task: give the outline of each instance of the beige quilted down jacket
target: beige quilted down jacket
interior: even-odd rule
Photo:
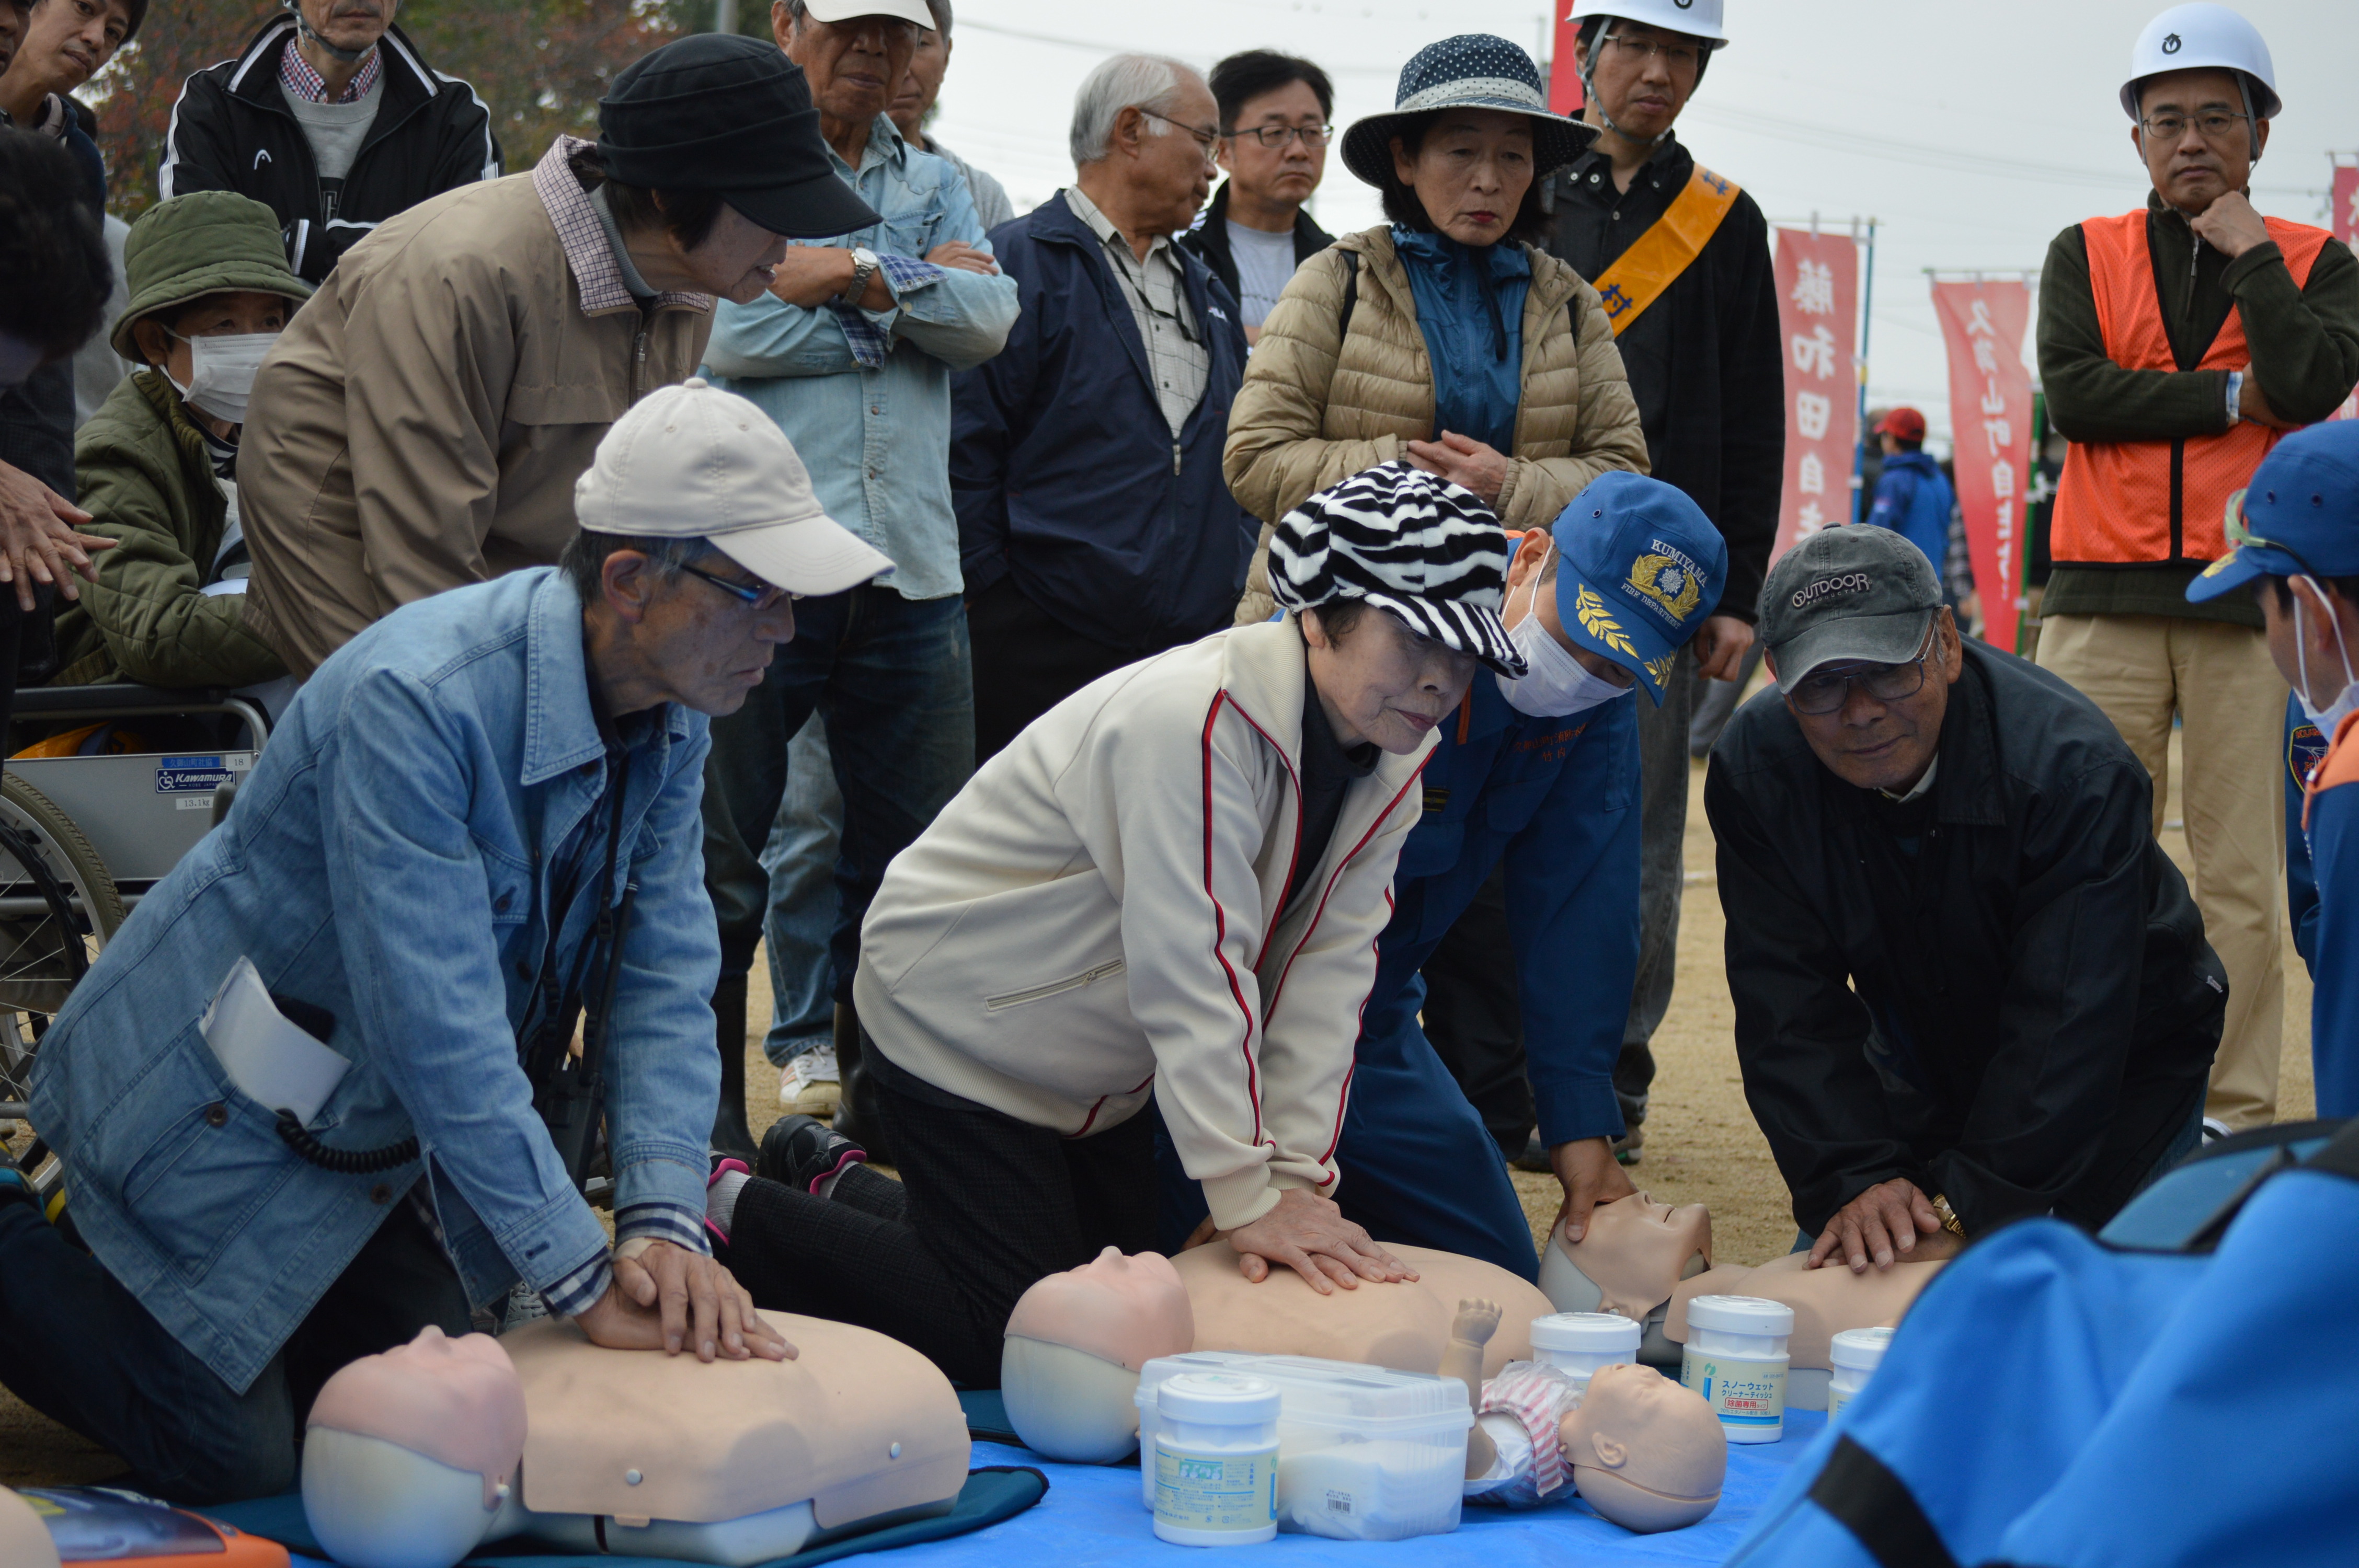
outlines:
[[[1408,278],[1386,226],[1343,237],[1299,267],[1265,323],[1231,413],[1223,467],[1233,495],[1264,524],[1237,622],[1265,621],[1276,610],[1266,585],[1269,524],[1310,495],[1361,470],[1405,456],[1406,442],[1434,437],[1433,375]],[[1564,262],[1533,249],[1533,276],[1523,312],[1522,399],[1516,419],[1512,468],[1495,508],[1510,530],[1543,526],[1598,475],[1613,470],[1647,472],[1647,451],[1624,367],[1594,290]],[[1347,340],[1339,320],[1348,274],[1342,250],[1360,254],[1357,297]]]

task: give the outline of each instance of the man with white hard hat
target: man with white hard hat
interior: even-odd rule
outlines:
[[[2039,296],[2038,361],[2052,422],[2071,441],[2054,508],[2038,660],[2104,708],[2155,778],[2154,826],[2163,827],[2173,717],[2180,723],[2182,808],[2204,927],[2229,976],[2228,1012],[2207,1099],[2207,1116],[2231,1130],[2269,1122],[2276,1113],[2282,1021],[2283,797],[2276,778],[2288,685],[2271,663],[2259,608],[2244,594],[2189,602],[2185,589],[2207,564],[2224,555],[2223,514],[2284,431],[2329,416],[2359,381],[2359,263],[2323,230],[2256,212],[2246,185],[2280,107],[2268,48],[2250,22],[2220,5],[2185,4],[2162,12],[2139,34],[2119,96],[2153,187],[2143,209],[2069,227],[2050,244]]]
[[[718,1076],[708,1003],[720,957],[701,872],[700,805],[709,717],[737,708],[794,629],[793,598],[841,591],[886,569],[887,559],[826,516],[790,444],[751,403],[694,381],[652,393],[614,423],[574,491],[581,529],[557,566],[525,569],[399,607],[332,654],[296,697],[222,824],[138,905],[44,1037],[32,1092],[43,1134],[63,1161],[85,1253],[48,1225],[14,1167],[0,1172],[0,1382],[129,1462],[143,1488],[188,1502],[272,1495],[292,1487],[309,1400],[337,1368],[437,1326],[454,1336],[520,1281],[597,1344],[736,1357],[792,1356],[711,1252],[702,1221]],[[614,1243],[581,1192],[582,1164],[602,1114],[613,1180]]]
[[[1725,589],[1663,685],[1658,705],[1641,705],[1637,722],[1642,781],[1641,951],[1614,1082],[1626,1132],[1614,1147],[1625,1163],[1637,1161],[1654,1066],[1649,1044],[1673,992],[1689,784],[1690,721],[1712,678],[1737,680],[1754,637],[1755,603],[1777,527],[1785,427],[1782,351],[1767,222],[1754,200],[1723,176],[1698,163],[1673,129],[1715,53],[1728,44],[1721,0],[1580,0],[1578,57],[1585,100],[1581,116],[1600,132],[1588,152],[1549,179],[1548,248],[1596,285],[1629,376],[1648,449],[1651,475],[1684,492],[1720,532],[1727,546]],[[1427,968],[1426,1028],[1465,1084],[1495,1086],[1478,1107],[1496,1136],[1510,1133],[1527,1168],[1544,1168],[1550,1156],[1526,1141],[1533,1103],[1515,1065],[1521,1038],[1501,882],[1485,887]]]

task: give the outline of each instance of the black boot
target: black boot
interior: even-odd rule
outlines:
[[[711,1000],[716,1020],[716,1044],[721,1064],[721,1094],[710,1142],[714,1152],[742,1160],[750,1167],[759,1155],[747,1121],[745,1097],[745,1063],[748,977],[741,975],[722,978]]]
[[[891,1165],[894,1162],[880,1114],[875,1083],[865,1071],[863,1057],[864,1041],[852,1002],[839,1002],[835,1010],[834,1025],[841,1098],[832,1124],[836,1131],[865,1150],[872,1162]]]

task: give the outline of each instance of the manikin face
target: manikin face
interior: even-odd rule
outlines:
[[[1643,1519],[1701,1506],[1706,1509],[1718,1498],[1725,1475],[1728,1444],[1718,1422],[1702,1397],[1649,1367],[1615,1363],[1593,1373],[1579,1407],[1563,1420],[1559,1433],[1567,1460],[1573,1465],[1582,1497],[1605,1516],[1634,1529],[1665,1528],[1620,1516],[1631,1507]],[[1592,1484],[1599,1473],[1622,1486]]]
[[[1395,756],[1411,754],[1463,698],[1478,665],[1477,661],[1411,629],[1389,612],[1371,607],[1340,640],[1329,635],[1315,608],[1301,616],[1310,674],[1338,741],[1346,748],[1371,741]]]
[[[487,1335],[469,1335],[453,1341],[430,1325],[407,1345],[353,1362],[336,1373],[323,1388],[310,1415],[310,1424],[376,1438],[453,1468],[483,1476],[488,1506],[495,1484],[512,1475],[522,1454],[527,1426],[523,1387],[506,1351]]]
[[[1194,1327],[1188,1295],[1169,1260],[1153,1252],[1126,1256],[1110,1246],[1086,1266],[1039,1280],[1020,1299],[1009,1320],[1006,1334],[1077,1349],[1135,1371],[1157,1357],[1182,1353],[1193,1347]]]
[[[1575,1265],[1603,1293],[1600,1309],[1641,1321],[1658,1305],[1669,1299],[1683,1276],[1710,1262],[1711,1226],[1709,1211],[1700,1203],[1676,1206],[1658,1203],[1643,1192],[1598,1206],[1582,1242],[1557,1241]]]

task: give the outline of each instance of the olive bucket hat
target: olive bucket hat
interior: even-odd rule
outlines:
[[[1465,34],[1440,40],[1419,50],[1400,71],[1394,111],[1363,118],[1352,126],[1342,143],[1342,159],[1354,177],[1380,189],[1387,189],[1394,176],[1390,142],[1404,119],[1425,112],[1451,108],[1478,108],[1523,114],[1532,122],[1535,178],[1542,178],[1576,159],[1599,135],[1597,128],[1548,111],[1546,87],[1530,56],[1512,41],[1488,34]]]
[[[122,358],[136,362],[143,358],[132,340],[132,327],[141,318],[222,291],[251,291],[280,295],[299,304],[313,292],[288,265],[278,221],[270,207],[234,192],[211,190],[190,193],[158,203],[134,222],[125,242],[123,267],[129,300],[111,331],[109,344]]]

